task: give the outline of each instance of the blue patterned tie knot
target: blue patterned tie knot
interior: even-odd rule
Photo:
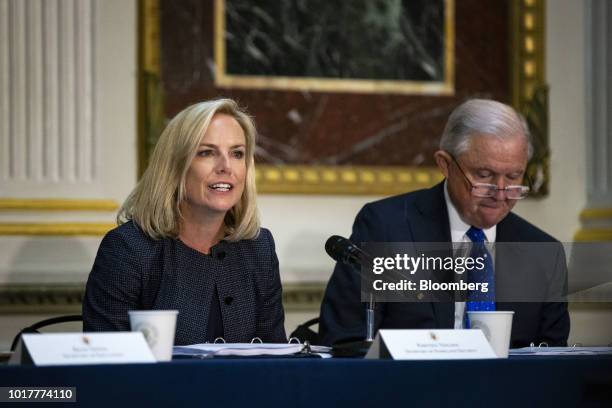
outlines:
[[[482,229],[478,228],[471,226],[473,227],[470,227],[466,234],[471,241],[475,243],[483,243],[485,240],[485,235]]]

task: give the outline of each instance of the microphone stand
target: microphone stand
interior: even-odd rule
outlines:
[[[359,341],[353,341],[334,345],[332,349],[332,354],[336,357],[358,357],[366,355],[374,340],[375,316],[375,311],[376,303],[374,299],[374,294],[370,293],[368,302],[366,308],[366,336],[365,340]]]
[[[332,355],[336,357],[360,357],[366,355],[373,342],[374,338],[375,308],[376,304],[374,300],[374,296],[372,292],[369,297],[369,301],[366,308],[366,339],[361,341],[352,341],[333,345],[332,350]]]
[[[374,294],[370,293],[366,308],[366,340],[352,341],[334,345],[332,349],[332,355],[342,357],[353,357],[365,355],[372,344],[374,339],[375,317],[375,305]],[[336,261],[351,266],[360,268],[363,262],[371,258],[369,255],[361,250],[350,241],[345,238],[338,236],[332,236],[327,241],[325,245],[326,252]]]
[[[366,310],[366,336],[365,343],[367,343],[367,348],[372,343],[374,338],[375,308],[376,305],[372,291],[369,296],[369,301]],[[350,249],[342,260],[343,263],[361,268],[361,264],[364,258],[370,261],[371,257],[356,246],[351,243]],[[362,342],[357,342],[349,344],[362,344]]]
[[[374,339],[374,334],[375,312],[375,303],[373,293],[370,293],[370,297],[366,311],[366,342],[372,343]]]

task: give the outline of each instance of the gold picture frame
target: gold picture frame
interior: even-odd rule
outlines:
[[[542,196],[548,193],[550,153],[548,139],[548,90],[545,80],[545,56],[544,27],[545,17],[544,0],[509,0],[510,11],[511,71],[511,83],[512,103],[528,120],[534,145],[534,155],[528,166],[528,174],[533,186],[533,195]],[[419,167],[288,165],[259,164],[256,171],[258,191],[262,193],[383,195],[395,194],[431,186],[443,178],[437,169],[431,166]],[[139,0],[139,168],[141,175],[146,167],[148,156],[165,123],[160,72],[160,14],[159,0]],[[336,81],[326,82],[303,80],[296,80],[290,85],[286,79],[237,78],[222,74],[222,67],[217,67],[218,81],[226,86],[247,87],[312,89],[316,86],[322,86],[321,91],[340,84]],[[444,84],[438,91],[451,92],[452,82]],[[364,85],[347,85],[343,82],[342,91],[351,92],[351,87]],[[454,80],[454,71],[451,63],[446,72]],[[451,6],[449,16],[453,14],[453,0],[445,0],[445,4]],[[448,24],[453,30],[450,40],[454,43],[454,21]],[[411,84],[406,84],[405,92],[409,90]],[[383,93],[386,85],[379,88]],[[214,53],[223,53],[217,48]]]

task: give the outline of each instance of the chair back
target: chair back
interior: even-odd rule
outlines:
[[[290,338],[296,337],[302,342],[308,341],[310,344],[317,345],[319,344],[319,334],[310,328],[310,326],[313,326],[319,323],[319,317],[311,319],[300,325],[290,334]]]
[[[33,333],[40,333],[38,329],[51,325],[68,322],[83,321],[82,315],[64,315],[66,316],[61,316],[47,319],[37,322],[21,330],[15,337],[12,342],[10,350],[14,351],[20,338],[22,334]]]

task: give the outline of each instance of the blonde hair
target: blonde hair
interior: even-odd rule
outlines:
[[[237,204],[227,212],[224,222],[225,240],[236,241],[256,238],[259,232],[260,224],[256,201],[256,190],[254,164],[254,157],[256,130],[252,118],[231,99],[218,99],[199,103],[188,107],[176,115],[169,123],[162,133],[150,158],[149,164],[143,176],[126,200],[119,211],[117,218],[118,225],[130,220],[137,223],[146,234],[155,239],[178,236],[181,216],[180,205],[185,196],[185,178],[201,140],[215,114],[226,114],[234,118],[244,131],[246,144],[246,174],[245,187],[241,198]]]

